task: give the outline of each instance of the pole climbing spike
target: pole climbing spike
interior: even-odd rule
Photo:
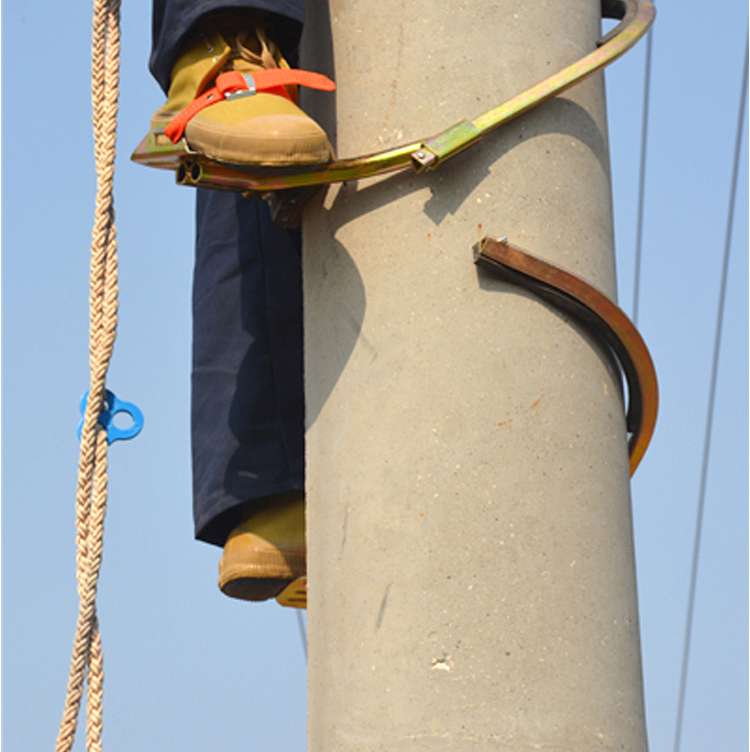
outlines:
[[[98,421],[107,431],[108,445],[118,440],[128,440],[137,436],[143,427],[144,419],[142,411],[132,403],[121,401],[110,391],[106,389],[106,398],[107,408],[100,413]],[[80,441],[82,432],[84,417],[88,399],[89,391],[87,390],[82,397],[80,403],[81,420],[78,425],[77,433]],[[120,413],[126,413],[131,417],[132,421],[131,425],[125,428],[119,428],[113,423],[114,416]]]
[[[617,59],[646,34],[656,15],[651,0],[602,0],[602,17],[619,19],[620,23],[597,43],[597,49],[563,69],[473,120],[461,120],[435,136],[375,153],[349,159],[333,161],[325,165],[301,171],[297,169],[257,170],[255,175],[249,166],[239,168],[216,162],[192,150],[183,137],[174,144],[165,134],[165,124],[156,124],[131,155],[132,161],[156,168],[174,170],[179,185],[243,192],[247,196],[267,197],[269,193],[279,191],[284,194],[288,189],[322,185],[365,178],[411,168],[418,173],[428,172],[477,142],[487,134],[545,101],[561,93]]]
[[[306,609],[307,605],[307,577],[303,576],[298,578],[289,584],[276,598],[277,602],[283,606],[302,609]]]

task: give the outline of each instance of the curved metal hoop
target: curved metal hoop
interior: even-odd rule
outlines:
[[[602,17],[620,19],[621,23],[601,40],[597,50],[472,121],[462,120],[433,137],[376,153],[351,159],[339,160],[308,171],[286,174],[277,171],[256,174],[244,169],[240,170],[210,160],[191,150],[184,139],[173,145],[163,133],[165,123],[155,126],[132,154],[131,159],[139,164],[176,171],[178,184],[243,192],[250,191],[264,193],[286,189],[320,185],[375,176],[411,167],[418,173],[433,169],[478,141],[486,134],[578,83],[623,55],[647,32],[655,17],[654,5],[648,0],[602,0]]]

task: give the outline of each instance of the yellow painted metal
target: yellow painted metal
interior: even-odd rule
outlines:
[[[295,608],[306,609],[307,605],[307,577],[299,577],[287,586],[276,598],[277,602],[282,606]]]

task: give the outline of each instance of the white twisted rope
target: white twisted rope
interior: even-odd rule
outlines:
[[[120,0],[94,0],[92,46],[92,94],[95,155],[97,174],[97,193],[91,249],[90,282],[90,327],[89,332],[90,378],[89,394],[81,432],[76,507],[77,571],[79,610],[64,710],[54,752],[69,752],[73,745],[85,683],[88,679],[86,741],[88,752],[101,752],[102,746],[103,658],[96,607],[96,591],[102,556],[104,521],[107,498],[107,430],[97,421],[106,404],[106,376],[116,337],[118,298],[117,248],[113,191],[119,80],[120,30]]]

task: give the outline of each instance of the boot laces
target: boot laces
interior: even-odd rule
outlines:
[[[248,63],[254,68],[273,69],[280,68],[277,61],[278,55],[278,49],[274,42],[267,37],[262,27],[259,25],[251,31],[246,29],[238,31],[232,39],[227,40],[232,49],[229,61],[232,69],[240,71],[244,68],[243,62]]]

